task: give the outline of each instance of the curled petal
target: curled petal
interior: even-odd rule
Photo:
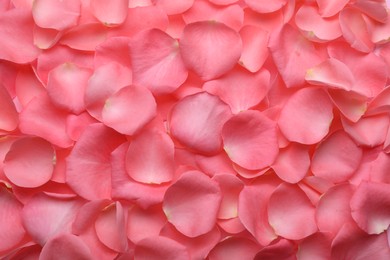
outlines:
[[[169,123],[170,127],[170,132],[174,138],[184,145],[196,151],[210,155],[215,154],[221,150],[222,146],[222,139],[220,135],[222,130],[223,125],[231,116],[231,112],[229,106],[224,103],[217,97],[205,92],[200,93],[188,96],[180,100],[172,109]]]
[[[276,123],[262,114],[260,111],[248,110],[234,116],[229,120],[225,124],[222,131],[222,137],[224,144],[224,148],[229,157],[232,161],[245,168],[251,170],[260,169],[271,165],[275,160],[279,150],[278,146],[276,128]]]
[[[290,184],[282,183],[273,193],[269,199],[268,210],[269,223],[274,229],[276,234],[289,239],[297,240],[302,239],[316,232],[317,230],[317,225],[315,219],[315,208],[311,203],[309,199],[303,191],[298,187]]]
[[[116,0],[110,1],[110,4],[103,0],[91,0],[90,3],[91,10],[95,17],[106,26],[113,26],[122,24],[126,18],[128,13],[127,8],[128,10],[129,0]]]
[[[240,35],[235,31],[222,23],[213,21],[205,21],[188,24],[184,29],[183,34],[179,45],[184,63],[188,68],[196,73],[204,80],[208,80],[219,77],[234,67],[241,55],[242,47],[242,41]]]
[[[328,134],[330,125],[333,119],[333,108],[332,103],[327,93],[323,90],[319,88],[305,88],[300,90],[299,90],[292,96],[290,98],[282,109],[278,122],[279,127],[285,137],[289,140],[304,144],[313,144],[318,142],[324,138]]]
[[[168,221],[174,225],[178,231],[187,236],[194,237],[204,234],[212,230],[215,225],[221,201],[221,191],[218,184],[202,173],[198,171],[190,171],[185,173],[173,184],[169,187],[165,194],[163,204],[163,209]],[[202,210],[207,209],[207,214]]]

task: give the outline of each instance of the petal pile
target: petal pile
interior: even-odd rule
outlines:
[[[0,259],[14,260],[21,259],[149,260],[174,259],[180,260],[319,259],[390,259],[390,0],[384,0],[104,0],[0,0]]]

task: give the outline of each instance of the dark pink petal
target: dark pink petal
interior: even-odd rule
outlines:
[[[342,131],[337,131],[331,135],[324,141],[319,146],[316,150],[312,158],[311,169],[314,175],[328,180],[334,183],[338,183],[346,181],[349,179],[359,166],[362,158],[363,152],[361,148],[356,145],[349,135]]]
[[[234,218],[238,216],[238,199],[240,193],[244,187],[244,183],[237,177],[233,175],[229,174],[217,174],[212,179],[218,183],[221,189],[222,195],[222,199],[221,204],[218,215],[218,219],[227,219]]]
[[[107,28],[99,23],[88,23],[86,24],[82,24],[75,27],[67,31],[61,39],[60,43],[68,46],[73,49],[85,51],[95,51],[97,46],[105,41],[107,37]]]
[[[192,70],[204,80],[208,80],[216,78],[222,75],[234,67],[241,55],[242,47],[242,41],[240,35],[235,31],[222,23],[214,21],[204,21],[189,24],[185,27],[179,45],[183,60],[188,69]]]
[[[302,180],[306,175],[309,169],[310,165],[310,160],[309,149],[301,144],[291,143],[287,148],[281,149],[275,161],[272,165],[272,168],[278,176],[278,177],[287,182],[292,183],[296,183]]]
[[[234,169],[231,161],[228,156],[224,153],[220,153],[214,156],[210,156],[196,155],[195,159],[196,163],[196,164],[201,170],[203,172],[211,176],[222,173],[227,174],[236,175],[237,173]]]
[[[175,91],[186,80],[188,72],[182,60],[179,50],[179,44],[177,40],[170,37],[169,35],[162,31],[157,29],[152,29],[141,32],[133,37],[133,39],[130,44],[130,51],[133,74],[133,83],[148,87],[153,93],[169,93]]]
[[[332,103],[327,93],[323,89],[317,88],[305,88],[299,90],[293,95],[290,98],[284,106],[280,114],[278,125],[284,136],[289,140],[304,144],[313,144],[322,140],[328,133],[333,117],[332,109],[333,109]]]
[[[306,33],[308,39],[321,42],[326,41],[334,40],[338,38],[342,35],[338,17],[336,16],[325,18],[321,17],[319,10],[314,6],[304,4],[296,13],[295,16],[295,21],[299,29]]]
[[[54,166],[55,152],[51,144],[45,140],[37,137],[28,137],[15,141],[12,145],[4,160],[4,172],[8,179],[14,184],[21,187],[31,188],[41,186],[50,180],[52,176]]]
[[[110,155],[112,151],[124,141],[124,137],[112,130],[101,124],[92,124],[86,128],[67,159],[67,166],[66,179],[68,184],[76,193],[89,200],[111,198],[111,164]]]
[[[363,181],[358,187],[352,198],[350,203],[352,216],[358,225],[362,229],[369,234],[379,234],[383,232],[388,229],[390,222],[390,185],[385,183],[381,183],[367,182]]]
[[[351,47],[359,51],[367,53],[372,51],[374,45],[371,41],[367,26],[363,18],[362,14],[358,11],[352,8],[344,8],[340,13],[340,24],[344,39],[351,45]]]
[[[44,247],[42,249],[39,259],[46,260],[57,259],[59,255],[63,259],[89,260],[93,258],[91,251],[81,238],[77,236],[70,234],[64,233],[59,235],[48,240]]]
[[[334,104],[347,119],[353,122],[356,122],[366,113],[368,100],[366,96],[357,93],[352,91],[347,91],[335,89],[328,89],[328,93]]]
[[[267,209],[270,196],[279,184],[279,180],[271,175],[260,177],[257,181],[244,187],[239,196],[238,213],[239,218],[247,230],[255,237],[259,244],[265,246],[269,244],[278,237],[268,221]]]
[[[244,168],[251,170],[260,169],[271,165],[275,160],[279,150],[278,146],[276,128],[276,123],[262,114],[260,111],[249,110],[240,113],[234,116],[229,120],[225,124],[222,131],[222,137],[224,144],[224,149],[231,160]]]
[[[127,250],[128,246],[126,231],[126,214],[124,211],[128,208],[124,208],[120,202],[116,202],[115,204],[112,204],[105,208],[103,210],[96,220],[95,225],[96,234],[101,242],[106,246],[118,252],[124,252]]]
[[[137,206],[133,206],[135,207],[131,208],[128,214],[127,233],[127,237],[135,244],[145,238],[159,235],[163,227],[167,222],[166,217],[160,206],[150,207],[147,209],[143,209]]]
[[[155,131],[149,130],[151,131],[144,131],[132,139],[126,155],[126,170],[130,177],[139,182],[150,184],[160,184],[164,182],[172,181],[175,169],[174,166],[174,144],[170,137],[164,132]]]
[[[261,68],[265,61],[268,57],[268,50],[269,32],[262,28],[257,26],[247,25],[242,28],[239,32],[242,39],[243,46],[241,56],[239,61],[240,65],[252,72],[257,72]]]
[[[63,30],[76,25],[78,21],[80,14],[81,3],[80,0],[70,0],[66,1],[56,0],[37,0],[33,2],[32,12],[35,23],[39,26],[43,28],[50,28],[58,30]]]
[[[390,117],[386,114],[381,114],[375,116],[363,117],[355,123],[349,121],[345,119],[342,120],[342,124],[345,130],[354,140],[357,144],[372,147],[383,144],[386,138],[388,127],[389,129]]]
[[[387,260],[390,256],[390,247],[389,247],[386,233],[382,233],[381,235],[368,235],[357,227],[356,224],[350,223],[352,224],[347,223],[343,227],[332,242],[331,259],[380,259]]]
[[[181,177],[173,184],[169,187],[165,194],[163,204],[163,210],[167,217],[168,221],[174,225],[178,231],[187,236],[194,237],[204,234],[212,230],[215,225],[222,197],[221,191],[217,183],[214,182],[201,172],[197,171],[190,171],[181,175]]]
[[[139,86],[131,85],[120,89],[106,100],[102,113],[103,123],[108,126],[123,134],[132,135],[138,131],[156,116],[156,102],[151,92],[147,88]]]
[[[268,92],[270,79],[270,72],[264,69],[255,74],[249,72],[244,69],[238,67],[238,68],[223,76],[215,80],[208,81],[203,85],[203,89],[212,94],[220,97],[220,99],[229,105],[234,114],[238,114],[239,112],[247,110],[252,107],[255,106],[262,101]]]
[[[88,112],[95,118],[101,121],[102,119],[102,111],[105,105],[106,100],[112,95],[120,89],[126,86],[131,85],[132,81],[132,76],[131,71],[127,68],[115,62],[111,62],[96,69],[90,79],[88,85],[86,89],[85,98],[85,104]]]
[[[22,214],[23,225],[33,240],[43,246],[46,242],[56,235],[65,232],[70,232],[72,223],[76,216],[78,210],[84,202],[82,200],[71,198],[57,198],[48,196],[42,193],[40,193],[30,199],[23,207]]]
[[[223,125],[231,116],[230,108],[217,97],[204,92],[188,96],[180,100],[172,109],[169,122],[170,132],[179,142],[193,150],[210,155],[215,154],[221,150],[222,146],[222,139],[220,135],[222,130]]]
[[[12,131],[17,127],[18,123],[18,113],[13,102],[11,97],[6,88],[1,85],[0,83],[0,102],[1,106],[0,115],[0,130],[11,131]]]
[[[1,185],[0,188],[0,208],[2,209],[0,212],[0,240],[2,241],[0,244],[0,252],[3,252],[7,250],[11,249],[17,245],[23,238],[25,234],[25,230],[22,224],[21,212],[23,207],[21,203],[15,198],[11,192]]]
[[[107,26],[115,26],[123,23],[127,17],[128,11],[129,0],[118,0],[110,1],[110,5],[104,0],[91,0],[90,5],[91,11],[98,20]]]
[[[236,237],[232,236],[227,238],[223,240],[212,250],[208,256],[208,259],[213,260],[226,260],[247,259],[253,259],[254,257],[261,247],[258,244],[251,240],[246,238]]]
[[[330,259],[331,253],[331,243],[332,241],[329,233],[324,233],[318,232],[306,238],[299,244],[299,248],[297,254],[297,258],[301,260],[326,259]]]
[[[244,18],[244,13],[242,9],[239,5],[235,4],[230,5],[222,7],[223,6],[217,6],[209,2],[212,1],[201,1],[197,0],[199,1],[194,1],[194,3],[190,9],[186,12],[182,14],[184,22],[187,24],[204,21],[216,21],[224,24],[233,29],[237,31],[242,27]]]
[[[32,100],[28,104],[21,112],[19,116],[20,124],[19,122],[19,127],[22,133],[31,135],[35,135],[43,138],[47,140],[53,144],[63,148],[69,147],[73,144],[73,140],[71,140],[66,131],[66,126],[67,114],[63,111],[54,106],[51,102],[48,96],[44,95],[40,95],[42,96],[36,97]]]
[[[345,64],[338,60],[333,58],[331,58],[319,64],[314,67],[309,69],[306,73],[305,80],[309,83],[314,85],[327,86],[338,89],[342,89],[348,91],[352,89],[354,84],[355,79],[353,74]]]
[[[321,232],[330,232],[335,236],[339,231],[345,223],[349,223],[353,222],[351,214],[351,210],[349,204],[352,196],[354,192],[354,186],[347,184],[339,184],[328,189],[321,197],[318,203],[316,211],[316,219],[318,227]]]
[[[33,44],[33,22],[31,14],[28,10],[19,8],[17,10],[16,8],[0,13],[0,38],[4,40],[0,40],[0,59],[2,59],[17,63],[27,63],[32,61],[36,59],[39,53],[39,49]]]
[[[169,238],[161,236],[151,236],[140,241],[136,244],[134,253],[135,259],[140,260],[159,260],[163,259],[180,260],[189,260],[190,256],[188,251],[185,246]]]
[[[274,12],[282,8],[287,2],[287,0],[274,0],[270,2],[271,1],[263,0],[245,0],[245,2],[249,7],[250,8],[257,12],[262,13],[269,13]]]
[[[207,256],[209,253],[217,244],[221,239],[221,233],[217,227],[215,227],[209,232],[205,234],[192,238],[186,236],[176,230],[174,226],[168,223],[161,231],[160,235],[170,238],[178,242],[186,247],[192,259],[207,259]]]
[[[296,250],[297,252],[296,246],[292,241],[285,239],[281,238],[274,243],[265,247],[258,252],[254,258],[254,260],[274,260],[278,259],[289,260],[293,260],[297,259],[296,256]]]
[[[84,93],[88,83],[88,79],[89,79],[92,73],[89,69],[81,68],[74,64],[70,63],[64,63],[53,70],[49,73],[48,77],[48,81],[47,88],[48,94],[54,104],[61,108],[68,110],[73,113],[78,114],[85,110],[84,97]]]
[[[130,55],[122,55],[128,51],[130,41],[131,43],[131,38],[127,37],[110,37],[105,41],[97,46],[95,51],[94,62],[96,68],[102,66],[111,62],[115,62],[125,67],[131,67],[131,62]]]
[[[154,0],[155,3],[156,1],[156,6],[158,6],[162,8],[168,15],[181,14],[188,10],[194,4],[195,0]]]
[[[268,207],[268,215],[270,224],[274,229],[276,234],[286,238],[295,240],[302,239],[316,232],[317,230],[317,225],[315,219],[315,208],[311,203],[309,199],[303,191],[298,187],[290,184],[282,183],[273,193],[270,197]]]
[[[319,8],[319,13],[324,17],[330,17],[335,15],[341,11],[349,1],[350,0],[316,0],[317,3]]]

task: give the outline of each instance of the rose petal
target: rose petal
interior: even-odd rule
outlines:
[[[253,10],[260,13],[269,13],[274,12],[280,9],[287,4],[287,0],[273,0],[272,2],[265,0],[245,0],[245,3]]]
[[[163,259],[182,260],[189,260],[190,258],[189,254],[187,250],[184,246],[177,242],[171,239],[165,237],[159,236],[151,236],[140,241],[136,244],[134,256],[135,256],[135,259],[144,260],[159,260]]]
[[[126,18],[128,13],[127,8],[128,10],[129,0],[118,0],[110,1],[110,3],[108,6],[106,1],[102,0],[91,0],[90,5],[91,11],[98,20],[107,26],[113,26],[122,24]]]
[[[350,0],[316,0],[317,3],[319,7],[319,13],[324,17],[330,17],[335,15],[341,11],[349,1]]]
[[[259,251],[260,247],[257,243],[249,239],[238,237],[228,237],[216,245],[213,249],[208,256],[208,259],[213,260],[225,260],[246,259],[253,259],[257,252]]]
[[[155,0],[157,6],[160,6],[168,15],[181,14],[188,10],[194,4],[195,0]]]
[[[331,242],[332,242],[331,238],[328,233],[324,233],[318,232],[304,239],[299,245],[299,249],[297,253],[297,258],[301,260],[326,259],[331,259]]]
[[[12,131],[17,127],[18,123],[18,113],[10,95],[4,86],[0,84],[0,102],[1,106],[0,115],[0,130],[11,131]]]

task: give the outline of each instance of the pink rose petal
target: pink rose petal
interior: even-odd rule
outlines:
[[[186,248],[178,242],[169,238],[161,236],[152,236],[139,241],[136,245],[134,255],[135,259],[144,260],[160,260],[165,258],[175,260],[189,260],[190,256]]]
[[[91,10],[95,17],[106,26],[113,26],[121,24],[125,21],[128,13],[127,8],[128,10],[129,0],[116,0],[110,1],[109,6],[106,1],[102,0],[90,0],[90,6]]]

